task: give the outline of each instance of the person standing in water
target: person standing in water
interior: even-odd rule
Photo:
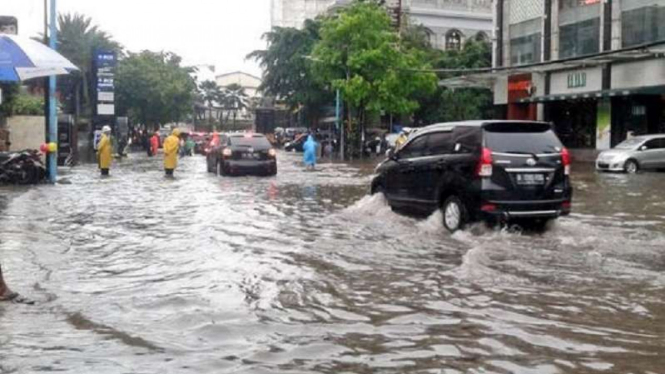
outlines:
[[[150,139],[150,150],[149,152],[151,156],[153,156],[157,155],[159,147],[160,140],[158,131],[155,131],[153,135]]]
[[[179,152],[180,142],[180,129],[174,129],[169,137],[167,137],[163,144],[164,156],[164,165],[166,176],[170,177],[174,177],[174,171],[177,166],[177,161]]]
[[[309,169],[314,169],[316,165],[317,157],[317,150],[318,144],[314,139],[313,135],[310,134],[307,139],[303,146],[304,154],[304,162],[305,166]]]
[[[102,176],[108,176],[112,160],[111,128],[108,126],[104,126],[102,130],[102,136],[99,143],[97,153],[100,171]]]

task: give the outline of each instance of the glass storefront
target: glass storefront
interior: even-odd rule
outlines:
[[[622,2],[622,41],[623,47],[629,47],[642,44],[661,40],[665,40],[665,0],[633,0]]]
[[[541,62],[542,26],[542,18],[535,19],[515,24],[510,26],[510,35],[511,37],[510,46],[511,66]]]
[[[593,0],[560,0],[559,5],[559,57],[564,58],[573,57],[596,53],[600,52],[600,22],[601,2]]]
[[[580,56],[589,54],[598,53],[600,48],[600,17],[564,26],[560,26],[560,58]]]

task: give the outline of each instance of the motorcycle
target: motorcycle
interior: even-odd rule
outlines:
[[[41,160],[39,152],[34,150],[25,150],[18,152],[0,152],[0,184],[16,184],[20,185],[35,184],[39,183],[45,179],[46,175],[46,168]]]

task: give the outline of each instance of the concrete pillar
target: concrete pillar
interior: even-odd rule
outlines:
[[[551,20],[552,24],[551,29],[551,60],[559,60],[559,0],[552,0],[552,9]]]
[[[612,50],[616,50],[622,48],[622,28],[621,9],[621,5],[622,1],[633,1],[631,0],[614,0],[612,3],[612,41],[611,46]]]

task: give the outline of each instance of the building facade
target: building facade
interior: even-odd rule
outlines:
[[[624,140],[630,132],[634,135],[665,132],[665,4],[665,0],[495,0],[495,25],[494,64],[499,72],[494,74],[494,101],[507,119],[538,119],[552,122],[563,141],[568,147],[606,149]]]
[[[432,46],[443,50],[458,49],[468,40],[481,40],[489,42],[492,34],[492,0],[402,0],[403,13],[411,23],[421,24],[427,28]]]
[[[472,39],[489,41],[492,33],[492,0],[385,0],[385,5],[393,12],[398,12],[400,8],[404,19],[413,24],[420,24],[426,27],[432,46],[442,49],[459,49],[468,40]],[[271,0],[272,26],[301,28],[306,19],[311,19],[321,14],[349,4],[352,0]]]
[[[271,27],[284,27],[301,28],[306,19],[312,19],[326,11],[331,4],[331,0],[271,0]]]

